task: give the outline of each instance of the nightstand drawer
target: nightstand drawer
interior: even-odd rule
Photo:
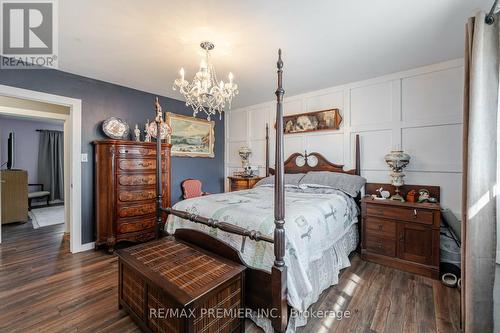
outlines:
[[[239,177],[231,176],[233,177],[228,177],[229,181],[229,187],[231,192],[233,191],[237,191],[250,189],[254,187],[256,183],[260,181],[263,178],[259,177]]]
[[[392,239],[394,240],[396,237],[396,222],[390,220],[369,216],[365,218],[366,232],[370,234]]]
[[[366,248],[369,252],[381,254],[386,256],[395,257],[396,255],[396,243],[394,239],[389,239],[381,237],[371,234],[366,234]]]
[[[392,207],[377,205],[371,204],[373,205],[367,205],[367,209],[366,214],[368,215],[384,217],[399,220],[428,224],[433,224],[433,212],[429,210],[421,209],[417,208],[397,207]]]

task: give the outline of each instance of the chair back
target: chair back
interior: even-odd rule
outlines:
[[[200,180],[196,179],[185,179],[181,184],[182,189],[183,193],[183,198],[186,199],[198,197],[203,195],[202,188],[202,184]]]

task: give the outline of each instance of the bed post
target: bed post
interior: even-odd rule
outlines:
[[[264,157],[266,158],[265,163],[265,176],[268,177],[269,177],[269,160],[270,162],[269,155],[269,126],[267,122],[266,125],[266,148],[265,152],[266,156]]]
[[[157,138],[156,139],[156,218],[157,222],[156,227],[156,238],[158,239],[162,233],[162,196],[163,198],[162,189],[162,171],[161,150],[162,146],[161,137],[161,126],[163,121],[162,116],[162,109],[157,96],[156,98],[155,103],[156,119],[155,117]]]
[[[277,102],[276,123],[276,140],[274,204],[275,225],[274,236],[274,249],[275,259],[271,274],[273,308],[272,321],[272,326],[276,332],[284,332],[287,326],[288,320],[287,289],[287,269],[284,262],[285,248],[284,209],[285,211],[284,190],[284,147],[283,116],[283,96],[285,92],[282,86],[282,74],[283,62],[281,58],[281,48],[278,52],[279,56],[277,64],[278,83],[278,87],[276,91]]]
[[[356,175],[360,176],[361,172],[360,163],[360,149],[359,134],[356,134],[355,141],[355,165]]]

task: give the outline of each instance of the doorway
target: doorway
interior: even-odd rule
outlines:
[[[64,201],[64,220],[68,222],[65,228],[69,232],[70,252],[75,253],[93,248],[93,243],[82,244],[81,233],[81,167],[80,163],[81,149],[81,100],[12,87],[0,85],[0,116],[12,117],[62,123],[64,136],[64,159],[63,163],[64,185],[63,193]],[[7,149],[6,143],[0,142],[0,149]],[[0,226],[0,243],[2,235]],[[0,213],[2,208],[0,205]]]
[[[27,223],[35,230],[52,226],[58,226],[53,229],[69,235],[69,220],[65,218],[64,195],[64,123],[68,119],[45,119],[7,115],[0,115],[0,172],[2,181],[1,198],[2,211],[1,219],[4,236],[18,230],[20,224]]]

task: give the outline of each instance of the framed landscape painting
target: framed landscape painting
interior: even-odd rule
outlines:
[[[166,120],[172,129],[172,133],[170,139],[172,156],[205,157],[213,158],[215,156],[214,151],[214,145],[215,141],[214,130],[215,122],[192,117],[188,116],[184,116],[172,113],[167,113]]]

